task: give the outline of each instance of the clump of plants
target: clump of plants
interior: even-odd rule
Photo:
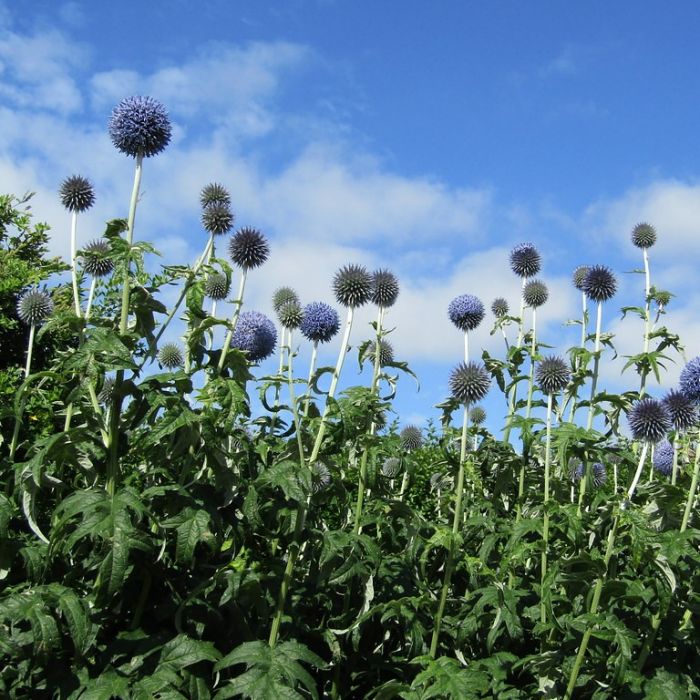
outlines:
[[[271,290],[275,319],[248,307],[245,281],[274,254],[275,242],[250,223],[237,228],[231,195],[222,183],[209,183],[192,197],[201,206],[202,252],[195,260],[152,272],[153,249],[135,224],[148,162],[168,147],[172,127],[165,107],[151,97],[131,97],[114,107],[107,129],[117,150],[135,163],[128,218],[107,221],[103,236],[79,250],[75,242],[79,217],[99,196],[85,176],[71,175],[59,186],[59,196],[70,215],[70,264],[46,259],[46,227],[32,225],[26,199],[0,198],[0,321],[3,442],[0,446],[0,692],[7,697],[111,698],[634,698],[698,697],[698,536],[700,357],[683,364],[679,386],[658,397],[650,384],[681,349],[680,338],[660,324],[672,295],[651,285],[648,252],[658,236],[648,223],[635,227],[631,242],[643,252],[645,284],[641,304],[622,307],[642,320],[641,350],[624,368],[637,374],[628,392],[600,390],[600,369],[615,341],[602,325],[618,286],[614,272],[604,264],[581,265],[572,276],[582,302],[580,344],[551,354],[536,324],[549,296],[540,253],[532,242],[512,249],[509,268],[523,280],[520,300],[495,299],[491,307],[505,350],[498,358],[470,346],[470,334],[487,316],[475,289],[446,303],[446,338],[450,321],[463,336],[448,381],[450,392],[426,428],[390,420],[400,374],[413,374],[391,342],[388,318],[401,290],[393,272],[350,263],[329,274],[328,299],[302,300],[291,285]],[[339,389],[349,354],[372,370],[368,384]],[[480,402],[492,391],[500,391],[506,416],[503,426],[490,422]],[[318,368],[318,344],[335,344],[337,363]],[[369,329],[355,326],[356,309],[369,304],[377,311]],[[310,367],[297,366],[301,343],[311,346]],[[175,303],[166,307],[164,290],[176,286]],[[262,362],[274,356],[275,373],[263,374]],[[596,310],[595,331],[588,333],[589,304]]]

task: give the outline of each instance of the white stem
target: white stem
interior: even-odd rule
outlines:
[[[304,410],[303,414],[305,418],[308,417],[308,413],[311,396],[311,383],[316,367],[318,348],[318,341],[314,341],[312,351],[308,376]]]
[[[627,497],[631,500],[641,476],[649,445],[650,443],[644,442],[640,456],[639,463],[632,482],[627,493]]]
[[[596,330],[594,350],[595,355],[594,362],[594,367],[591,388],[587,426],[587,430],[591,430],[593,422],[594,408],[594,400],[596,391],[598,375],[598,370],[600,358],[600,342],[602,323],[602,302],[598,302],[597,313]]]
[[[76,316],[79,318],[81,317],[80,297],[80,292],[78,284],[76,263],[77,255],[77,211],[73,211],[71,218],[71,269],[74,304]]]
[[[91,281],[85,314],[86,322],[89,318],[91,313],[91,309],[94,299],[94,294],[95,294],[97,278],[93,277]]]
[[[32,358],[35,332],[36,325],[33,322],[30,326],[30,333],[28,341],[28,346],[26,362],[25,367],[25,378],[29,375],[31,367]]]
[[[236,306],[232,319],[230,328],[226,336],[218,365],[218,371],[220,372],[224,365],[228,351],[238,320],[243,302],[243,298],[247,274],[247,268],[243,268],[237,300],[234,302]]]

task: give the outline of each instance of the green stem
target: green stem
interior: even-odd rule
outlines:
[[[594,365],[591,386],[587,428],[590,432],[592,428],[594,413],[594,401],[596,393],[600,359],[600,344],[602,321],[602,302],[598,301],[594,352]]]
[[[12,440],[11,441],[9,453],[10,460],[14,460],[15,455],[18,443],[19,433],[21,425],[21,417],[24,411],[25,401],[23,396],[20,411],[20,417],[15,418]],[[35,331],[36,326],[33,322],[30,326],[27,354],[24,372],[25,379],[29,376],[31,368]]]
[[[85,315],[86,324],[89,319],[91,314],[92,304],[93,304],[96,287],[97,278],[93,277],[90,285]]]
[[[430,649],[430,656],[434,659],[436,655],[442,621],[454,566],[454,560],[456,548],[456,540],[462,524],[462,504],[464,485],[466,454],[468,426],[468,407],[466,403],[463,410],[463,419],[461,443],[460,463],[455,493],[455,509],[452,528],[452,535],[445,567],[445,573],[438,608],[435,619]]]
[[[307,387],[305,395],[304,418],[308,418],[308,414],[311,396],[311,382],[315,371],[318,351],[318,341],[314,341],[311,355],[309,372],[307,382]]]
[[[543,595],[547,570],[547,554],[549,531],[549,516],[548,512],[550,469],[551,455],[551,432],[552,394],[549,392],[548,397],[546,420],[546,442],[544,484],[543,511],[543,549],[541,559],[541,587],[540,596],[541,622],[546,623],[546,608]]]
[[[582,299],[582,319],[581,324],[582,328],[581,335],[581,348],[585,350],[587,339],[587,320],[588,316],[587,309],[587,298],[583,291],[581,295]],[[577,396],[574,392],[571,397],[571,405],[568,422],[573,423],[576,409],[577,407]],[[575,371],[579,370],[583,361],[582,358],[576,363]],[[572,387],[572,393],[574,390]]]
[[[73,294],[75,312],[77,317],[81,318],[80,293],[78,282],[76,265],[77,251],[77,211],[73,211],[71,217],[71,271]]]
[[[673,444],[673,461],[671,481],[671,485],[676,485],[677,480],[678,468],[678,456],[680,448],[679,434],[678,431],[674,431]]]
[[[512,427],[512,420],[515,410],[517,395],[517,384],[512,385],[510,392],[508,411],[508,415],[503,439],[505,444],[508,444]],[[521,295],[520,310],[518,324],[518,334],[515,348],[521,349],[523,338],[523,330],[525,303],[522,292],[526,284],[527,278],[523,278],[521,288]],[[517,374],[512,377],[513,381]]]
[[[700,468],[700,431],[699,433],[699,438],[695,450],[694,469],[685,509],[680,530],[681,533],[685,531],[688,525],[693,505],[698,484],[698,479]]]
[[[536,361],[535,359],[536,349],[536,308],[533,308],[532,313],[531,345],[530,358],[530,369],[527,401],[526,414],[526,419],[529,419],[531,415],[533,391],[534,385],[534,373]]]
[[[301,428],[301,422],[298,410],[297,401],[294,387],[292,341],[292,331],[290,328],[287,332],[288,341],[289,345],[287,354],[288,358],[288,383],[290,396],[290,400],[296,435],[301,468],[306,468]]]
[[[649,265],[648,250],[644,247],[643,255],[645,274],[645,316],[644,339],[644,346],[643,351],[645,355],[649,352],[651,315],[650,312],[650,270]],[[641,399],[645,393],[645,386],[647,375],[647,371],[644,367],[641,373],[639,397]]]
[[[217,368],[217,373],[221,372],[223,368],[234,332],[239,318],[243,302],[243,298],[248,269],[244,268],[242,271],[242,275],[240,283],[238,296],[234,303],[235,307],[234,313],[231,320],[231,324],[223,345],[219,362]]]

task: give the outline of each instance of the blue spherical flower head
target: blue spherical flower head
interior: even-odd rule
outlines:
[[[672,426],[671,416],[666,406],[661,402],[650,397],[644,397],[633,405],[628,414],[628,421],[634,439],[650,443],[655,443],[663,439]]]
[[[256,311],[248,311],[240,314],[230,345],[246,353],[248,359],[252,362],[258,362],[270,356],[274,351],[277,339],[277,333],[273,322],[264,315]]]
[[[589,299],[596,302],[603,302],[608,300],[613,297],[617,290],[617,281],[610,268],[603,265],[595,265],[589,267],[582,285],[582,290]]]
[[[449,379],[449,385],[452,397],[462,404],[473,404],[482,400],[488,392],[490,386],[491,378],[485,367],[482,363],[472,361],[467,363],[462,363],[452,370]]]
[[[656,445],[654,450],[653,465],[656,470],[661,474],[668,477],[672,472],[674,459],[674,449],[672,444],[667,440],[663,440]]]
[[[592,465],[592,474],[593,482],[596,487],[599,487],[605,484],[607,480],[607,475],[605,467],[602,463],[597,462]]]
[[[530,280],[524,286],[522,295],[525,303],[528,307],[535,309],[543,305],[547,300],[549,295],[547,287],[541,280]]]
[[[423,443],[423,438],[422,431],[416,425],[408,425],[400,432],[400,441],[402,449],[410,452],[419,449]]]
[[[511,268],[515,274],[523,278],[534,276],[540,271],[541,265],[541,257],[534,244],[528,242],[517,245],[513,248],[510,254],[510,262]]]
[[[568,463],[569,476],[572,481],[580,481],[584,474],[584,467],[582,461],[575,457],[571,457]]]
[[[679,382],[681,391],[690,399],[697,402],[700,401],[700,355],[689,361],[681,372]]]
[[[456,327],[465,332],[476,329],[483,319],[485,314],[484,305],[477,297],[469,294],[465,294],[457,297],[451,301],[448,307],[448,314],[450,319]]]
[[[322,302],[311,302],[304,307],[303,312],[303,317],[300,325],[300,329],[303,335],[310,341],[324,343],[328,342],[335,336],[338,331],[340,326],[340,322],[338,314],[331,306]]]
[[[668,392],[663,401],[670,413],[674,428],[678,431],[684,431],[694,426],[698,423],[698,407],[695,401],[689,397],[681,390],[672,389]]]
[[[147,96],[134,96],[122,100],[113,110],[108,124],[108,128],[111,139],[116,148],[125,154],[135,157],[150,157],[164,150],[171,138],[171,125],[166,109],[159,101]]]

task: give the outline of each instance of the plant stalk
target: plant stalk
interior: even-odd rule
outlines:
[[[596,333],[595,337],[594,354],[594,364],[591,387],[587,425],[587,430],[591,431],[594,417],[594,401],[596,393],[601,351],[600,344],[602,321],[602,302],[599,301],[597,307]]]
[[[218,374],[222,371],[236,326],[240,315],[248,270],[243,267],[238,296],[234,303],[236,307],[231,322],[231,326],[225,338],[217,368]]]

